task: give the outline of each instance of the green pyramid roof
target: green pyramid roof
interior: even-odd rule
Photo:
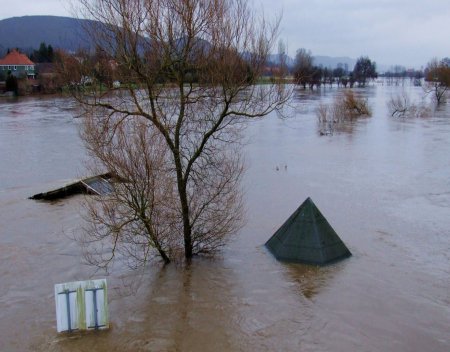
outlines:
[[[275,233],[265,244],[266,246],[278,260],[323,265],[351,256],[351,253],[310,198],[307,198],[304,202]]]

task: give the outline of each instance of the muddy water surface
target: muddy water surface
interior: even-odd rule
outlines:
[[[27,197],[84,175],[85,152],[78,136],[74,105],[70,100],[58,98],[0,101],[0,351],[416,351],[450,351],[450,108],[443,107],[427,119],[391,119],[386,109],[386,100],[400,88],[378,85],[359,92],[368,98],[373,111],[372,118],[357,121],[331,136],[319,136],[314,110],[319,102],[329,102],[338,90],[330,88],[319,93],[295,92],[293,117],[281,119],[274,115],[250,125],[247,130],[245,150],[248,168],[244,182],[248,223],[219,257],[213,260],[198,259],[189,267],[171,266],[150,268],[144,273],[130,272],[117,266],[108,277],[111,324],[111,331],[70,336],[56,334],[53,288],[55,283],[104,277],[103,273],[83,264],[78,246],[70,237],[83,225],[79,214],[81,197],[50,203],[31,201]],[[312,198],[353,253],[351,259],[323,268],[279,263],[261,246],[308,195]],[[409,88],[413,97],[420,97],[421,89]]]

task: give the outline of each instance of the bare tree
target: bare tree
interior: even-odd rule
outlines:
[[[387,103],[387,106],[392,117],[425,117],[430,116],[431,112],[429,108],[422,102],[417,104],[412,102],[408,94],[404,91],[401,93],[391,97]]]
[[[285,42],[281,39],[280,39],[278,43],[278,55],[279,69],[281,70],[281,74],[282,76],[286,76],[289,72],[289,70],[287,62],[287,46]]]
[[[116,184],[114,194],[90,207],[91,222],[98,235],[96,239],[113,241],[109,252],[114,254],[119,245],[124,246],[127,255],[145,261],[149,250],[154,249],[166,262],[182,250],[187,260],[196,254],[214,251],[224,244],[227,237],[236,232],[242,221],[242,204],[239,189],[242,164],[238,143],[243,125],[247,120],[261,117],[281,108],[291,93],[284,86],[282,78],[271,85],[255,85],[255,81],[262,71],[276,36],[279,20],[272,25],[250,12],[245,0],[80,0],[85,17],[98,21],[92,31],[97,47],[116,61],[116,75],[126,89],[112,93],[94,82],[91,88],[74,91],[85,110],[85,121],[82,135],[89,149],[99,163],[117,175],[124,182]],[[77,68],[65,67],[69,77],[73,71],[79,76],[92,76],[92,65],[86,60],[77,60]]]
[[[444,60],[440,61],[438,59],[434,58],[427,64],[427,68],[425,70],[425,79],[427,83],[425,89],[427,93],[432,93],[438,105],[445,101],[445,96],[447,91],[450,86],[450,67],[447,61]]]
[[[368,57],[360,57],[357,61],[354,68],[353,73],[353,78],[360,86],[364,87],[367,81],[374,79],[378,77],[376,70],[376,63],[371,61]]]
[[[178,210],[175,205],[176,195],[174,191],[169,158],[160,135],[148,127],[144,120],[126,119],[119,123],[113,118],[109,123],[102,124],[102,130],[95,127],[96,120],[87,118],[85,122],[83,137],[90,153],[94,157],[90,166],[95,173],[106,168],[116,176],[111,192],[105,196],[93,198],[86,198],[86,210],[87,226],[80,239],[85,248],[85,255],[89,263],[106,267],[117,254],[121,254],[133,268],[144,263],[153,257],[153,249],[166,262],[170,261],[170,255],[180,247],[173,235],[180,224],[177,220]],[[94,245],[98,241],[102,246]]]
[[[404,117],[410,110],[412,105],[411,104],[409,96],[405,91],[402,91],[402,93],[391,97],[387,104],[389,111],[390,112],[392,117]]]
[[[295,82],[300,85],[305,89],[308,84],[310,84],[312,77],[314,73],[313,59],[311,51],[307,51],[306,49],[302,48],[297,50],[295,60],[294,70],[294,74]]]

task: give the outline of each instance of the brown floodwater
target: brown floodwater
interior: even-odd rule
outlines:
[[[300,90],[294,94],[292,115],[285,120],[273,115],[249,125],[246,131],[245,155],[248,167],[243,185],[247,209],[247,224],[219,256],[213,259],[196,258],[191,265],[152,266],[141,272],[131,272],[117,264],[108,275],[84,264],[78,244],[70,238],[83,226],[80,216],[81,195],[52,203],[27,200],[30,196],[84,175],[85,152],[78,135],[75,104],[68,98],[32,98],[0,101],[0,351],[419,351],[450,351],[450,107],[444,106],[427,118],[400,119],[389,117],[386,100],[402,88],[377,85],[358,91],[368,98],[373,111],[373,117],[356,121],[330,136],[320,136],[314,111],[318,104],[331,101],[338,90],[334,88],[311,93]],[[324,268],[277,262],[263,245],[282,223],[309,195],[353,253],[351,258]],[[53,284],[102,277],[108,280],[111,329],[105,332],[57,335]],[[408,86],[411,96],[418,100],[422,89]]]

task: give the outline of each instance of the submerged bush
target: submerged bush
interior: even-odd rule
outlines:
[[[402,93],[391,97],[387,104],[390,113],[392,117],[400,117],[404,118],[413,117],[425,117],[430,116],[431,112],[429,108],[423,103],[419,104],[412,103],[408,94],[403,91]]]
[[[316,115],[319,123],[320,134],[332,134],[338,126],[342,126],[345,122],[353,120],[360,117],[367,117],[371,116],[371,112],[367,100],[361,97],[356,97],[352,90],[346,90],[343,94],[338,96],[334,99],[333,103],[328,105],[324,104],[319,105],[316,111]]]
[[[344,119],[351,119],[363,116],[370,116],[371,112],[368,105],[367,99],[360,97],[356,97],[352,90],[345,91],[342,99],[336,98],[335,103],[336,106],[339,107],[339,111]]]

